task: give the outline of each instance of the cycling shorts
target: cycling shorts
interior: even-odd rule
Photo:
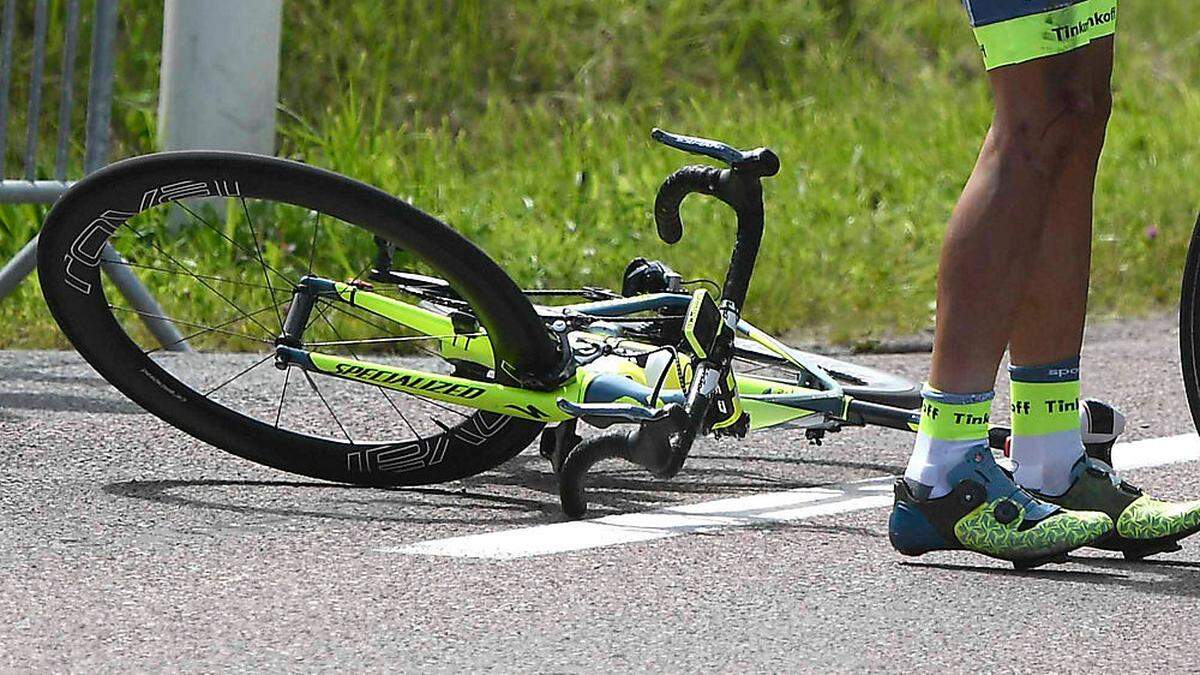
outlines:
[[[1115,34],[1117,19],[1117,0],[963,0],[988,71],[995,68],[1068,52],[1088,44],[1093,40]]]

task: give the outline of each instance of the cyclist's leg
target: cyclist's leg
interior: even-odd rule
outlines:
[[[1012,334],[1026,282],[1037,265],[1039,246],[1057,184],[1071,165],[1088,160],[1094,153],[1088,140],[1095,137],[1097,102],[1090,89],[1093,67],[1085,49],[1000,68],[989,72],[997,110],[972,174],[951,217],[939,264],[936,333],[930,384],[939,390],[953,392],[991,391],[999,362]]]
[[[1085,315],[1090,253],[1092,202],[1096,166],[1104,138],[1103,120],[1108,111],[1113,38],[1103,38],[1086,47],[1095,66],[1091,85],[1097,112],[1091,138],[1083,140],[1084,149],[1066,166],[1053,193],[1035,268],[1028,277],[1026,292],[1015,318],[1010,350],[1013,367],[1013,401],[1027,400],[1035,410],[1047,397],[1040,389],[1052,392],[1051,398],[1069,401],[1078,397],[1078,374],[1070,375],[1071,368],[1053,368],[1060,373],[1056,382],[1047,381],[1045,364],[1078,364]],[[1016,479],[1024,486],[1040,492],[1042,498],[1067,508],[1105,511],[1115,522],[1114,534],[1101,541],[1101,547],[1120,550],[1133,559],[1179,548],[1177,541],[1200,530],[1200,501],[1171,503],[1157,500],[1113,476],[1111,468],[1085,458],[1074,412],[1069,404],[1061,415],[1064,431],[1047,434],[1014,407],[1012,455],[1017,464]],[[1044,414],[1042,421],[1057,424]]]
[[[1091,91],[1092,119],[1086,126],[1078,149],[1066,163],[1050,198],[1045,229],[1034,263],[1026,278],[1026,289],[1015,316],[1010,345],[1012,363],[1023,365],[1046,364],[1079,355],[1082,338],[1089,276],[1094,186],[1098,162],[1105,137],[1106,123],[1111,106],[1111,80],[1114,40],[1112,36],[1099,39],[1078,51],[1088,61],[1087,73],[1091,81],[1081,84]]]
[[[1046,39],[1045,15],[1020,15],[1029,4],[1011,3],[1013,23],[999,11],[1005,3],[984,3],[981,11],[991,13],[992,36],[1030,38],[1032,46],[1013,40],[994,42],[977,29],[988,65],[996,112],[973,172],[952,215],[939,265],[937,322],[932,369],[914,452],[903,480],[899,482],[889,531],[894,547],[910,555],[938,548],[959,547],[1018,560],[1038,549],[1048,558],[1104,535],[1112,525],[1101,513],[1060,511],[1020,490],[1005,473],[992,469],[986,434],[989,407],[997,366],[1010,337],[1027,278],[1035,267],[1055,188],[1088,137],[1096,115],[1090,88],[1092,66],[1077,44],[1061,45]],[[1075,28],[1077,14],[1093,4],[1079,0],[1053,18]],[[1021,543],[1025,531],[1042,535],[1030,549]]]
[[[1017,463],[1015,478],[1022,486],[1058,496],[1071,488],[1071,469],[1084,454],[1078,417],[1079,363],[1087,296],[1092,225],[1092,204],[1097,165],[1104,141],[1107,118],[1110,110],[1113,37],[1098,39],[1077,52],[1088,62],[1084,70],[1092,79],[1078,85],[1092,96],[1092,118],[1052,190],[1045,226],[1015,319],[1010,344],[1013,411],[1012,459]]]

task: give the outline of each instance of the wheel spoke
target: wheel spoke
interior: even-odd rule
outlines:
[[[359,322],[364,323],[377,330],[383,331],[383,333],[391,333],[392,329],[381,324],[365,319],[353,312],[342,308],[338,303],[332,303],[328,300],[320,299],[332,310],[342,313],[351,318],[358,319]]]
[[[244,197],[239,197],[239,201],[242,207],[243,212],[247,220],[247,224],[252,236],[255,248],[255,252],[262,268],[263,278],[270,291],[273,300],[275,296],[275,290],[270,280],[270,276],[263,255],[262,247],[259,243],[259,239],[246,203]],[[283,323],[282,316],[279,311],[277,306],[275,311],[278,321],[280,333],[283,334]]]
[[[470,338],[481,337],[487,334],[481,332],[466,334],[455,334],[431,336],[427,335],[387,338],[367,338],[355,340],[341,340],[308,342],[304,344],[309,347],[349,345],[356,344],[380,344],[410,342],[416,341],[449,339],[457,337]]]
[[[137,268],[151,270],[173,275],[182,276],[193,276],[212,281],[217,281],[241,286],[266,290],[274,290],[267,286],[215,276],[196,273],[189,274],[166,268],[126,261],[114,261],[105,259],[105,264],[122,265]]]
[[[274,424],[275,428],[279,428],[280,421],[285,398],[290,377],[291,368],[287,368],[285,371],[285,379],[282,388]]]
[[[382,387],[377,387],[377,389],[388,403],[412,432],[416,438],[420,438],[420,436],[406,416],[401,412]],[[341,334],[334,325],[323,312],[321,317],[339,340],[344,341]],[[351,355],[356,360],[361,360],[352,349],[347,348]]]
[[[326,301],[327,306],[339,312],[384,332],[389,332],[388,328],[367,320],[360,316],[338,306],[338,304]],[[419,344],[415,344],[416,348],[424,352],[431,357],[440,359],[441,355]]]
[[[353,285],[361,279],[363,275],[365,275],[368,270],[371,269],[372,263],[367,263],[369,264],[359,271],[351,280],[348,284]]]
[[[185,272],[194,278],[202,285],[220,298],[236,310],[242,313],[248,319],[262,329],[266,335],[270,335],[272,331],[256,320],[248,316],[242,308],[210,285],[203,279],[199,277],[192,271],[140,232],[129,225],[127,220],[125,224],[139,239],[145,241],[150,246],[163,255],[169,260]],[[276,299],[272,295],[272,303]]]
[[[413,426],[408,419],[390,397],[384,388],[380,387],[379,391],[390,406],[402,420],[412,433],[415,438],[419,439],[420,435]]]
[[[274,357],[275,353],[271,352],[250,366],[244,369],[232,377],[226,380],[216,387],[204,393],[203,396],[207,397],[215,393],[219,390],[248,373],[252,370],[268,360]]]
[[[245,247],[227,235],[221,230],[210,223],[204,218],[190,209],[183,202],[177,201],[173,203],[191,215],[197,220],[210,229],[244,253],[248,255],[251,254]],[[286,281],[291,286],[295,285],[296,281],[277,269],[268,265],[268,269]]]
[[[352,445],[354,442],[342,424],[334,411],[320,391],[315,382],[307,370],[300,369],[310,386],[320,399],[328,411],[343,434]]]
[[[367,325],[371,326],[384,333],[388,333],[392,330],[387,327],[368,320],[354,313],[340,307],[338,303],[328,301],[318,298],[330,308],[345,315],[355,319]]]
[[[119,262],[164,287],[183,291],[200,287],[219,300],[216,304],[194,289],[159,314],[109,304],[110,312],[118,316],[122,313],[168,322],[188,334],[174,343],[142,351],[148,357],[182,342],[204,337],[204,351],[249,351],[239,358],[205,361],[216,368],[195,368],[190,361],[166,361],[181,368],[178,377],[195,382],[192,389],[216,404],[255,418],[270,428],[356,444],[350,425],[364,439],[382,429],[388,439],[420,438],[424,435],[453,432],[457,425],[479,413],[468,406],[427,398],[418,393],[358,381],[379,391],[386,407],[381,409],[374,396],[353,385],[326,384],[329,395],[320,386],[322,371],[301,369],[301,375],[335,424],[336,432],[315,411],[311,396],[290,389],[292,367],[286,368],[282,382],[260,368],[276,357],[275,344],[283,328],[296,277],[334,270],[332,278],[343,279],[362,258],[355,253],[332,261],[324,254],[318,268],[318,248],[341,240],[344,235],[339,226],[324,234],[324,214],[314,209],[291,212],[290,205],[255,199],[230,194],[216,209],[202,204],[172,201],[165,208],[176,208],[209,246],[177,241],[156,225],[157,220],[128,219],[121,224],[130,234],[118,236],[141,255]],[[486,330],[438,335],[424,334],[388,317],[325,297],[316,297],[316,306],[304,329],[314,339],[303,346],[360,359],[359,350],[369,357],[372,351],[398,356],[415,356],[417,364],[426,364],[425,354],[441,360],[438,343],[453,339],[486,339]],[[425,307],[428,302],[446,312],[472,309],[468,301],[439,295],[452,292],[444,282],[425,289],[414,276],[413,286],[387,285],[379,291]],[[295,235],[296,244],[310,243],[308,252],[279,239],[289,232]],[[357,271],[349,283],[366,278],[374,262]],[[359,407],[365,402],[372,420],[360,423]],[[290,393],[293,410],[290,420],[282,419]],[[240,231],[239,217],[245,217],[250,243]],[[120,319],[135,336],[136,321]],[[266,317],[276,315],[279,334]],[[194,225],[216,233],[219,241]],[[441,372],[445,367],[436,365],[428,369]],[[169,314],[184,314],[189,321]]]
[[[311,275],[316,253],[316,246],[319,234],[319,229],[321,213],[317,211],[317,216],[314,223],[313,234],[310,247],[310,252],[306,275]]]
[[[143,317],[163,320],[191,328],[199,328],[203,329],[198,332],[183,338],[173,343],[142,352],[147,355],[151,354],[197,336],[212,332],[224,334],[266,344],[274,344],[272,341],[222,329],[225,327],[236,322],[243,321],[246,317],[242,316],[215,326],[207,326],[171,317],[109,304],[109,309],[132,313]],[[258,314],[269,310],[272,306],[266,306],[250,314]]]

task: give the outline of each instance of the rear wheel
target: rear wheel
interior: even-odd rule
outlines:
[[[1180,314],[1180,340],[1182,373],[1185,391],[1194,424],[1200,430],[1200,364],[1196,361],[1200,351],[1200,298],[1196,297],[1200,294],[1200,220],[1198,218],[1188,249],[1181,291]]]
[[[436,294],[402,286],[387,290],[410,302],[474,314],[504,367],[469,375],[480,379],[507,380],[504,372],[546,372],[557,351],[529,303],[503,271],[479,249],[439,221],[381,191],[329,172],[286,160],[233,153],[193,152],[153,155],[120,162],[88,177],[67,193],[49,214],[39,242],[39,276],[50,311],[79,352],[114,386],[150,412],[199,439],[247,459],[290,472],[335,481],[376,485],[412,485],[452,480],[488,470],[520,452],[539,434],[541,424],[423,399],[395,391],[273,367],[274,343],[298,279],[307,274],[340,280],[365,278],[373,256],[375,235],[403,250],[395,268],[445,280],[451,292]],[[303,337],[308,349],[449,373],[451,366],[433,355],[431,338],[342,303],[320,300]],[[123,265],[144,281],[162,305],[161,315],[131,308],[100,273],[104,244],[110,240],[125,259],[104,258],[103,265]],[[170,322],[183,334],[192,351],[182,354],[157,344],[142,324],[144,318]]]
[[[876,369],[824,356],[791,349],[790,351],[803,361],[819,366],[841,385],[847,394],[859,400],[912,410],[920,407],[920,385],[898,376]],[[803,386],[815,386],[815,380],[810,380],[811,376],[756,342],[739,338],[735,345],[735,367],[739,374],[781,378],[789,382],[798,382]]]

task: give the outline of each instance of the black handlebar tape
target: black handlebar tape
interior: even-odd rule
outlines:
[[[767,177],[776,175],[780,168],[780,159],[772,150],[765,148],[758,148],[745,153],[743,159],[733,164],[733,168],[759,177]]]
[[[581,518],[587,511],[586,478],[588,470],[599,461],[617,458],[632,460],[632,445],[630,437],[634,430],[620,430],[586,439],[574,448],[563,461],[559,473],[559,489],[562,508],[567,517],[573,520]]]
[[[657,193],[654,206],[654,213],[657,230],[661,239],[668,244],[675,244],[681,239],[683,230],[679,212],[679,208],[683,200],[690,194],[696,192],[708,195],[715,195],[722,170],[714,167],[702,165],[690,165],[679,169],[666,179]]]
[[[583,516],[587,508],[586,488],[588,471],[595,464],[606,459],[623,459],[648,470],[655,477],[665,478],[678,472],[678,468],[673,468],[675,450],[671,437],[681,431],[687,436],[687,430],[681,426],[692,422],[682,407],[677,404],[669,404],[666,409],[669,415],[665,418],[641,423],[636,429],[613,431],[589,438],[576,445],[563,460],[558,470],[560,498],[565,514],[573,520]]]

